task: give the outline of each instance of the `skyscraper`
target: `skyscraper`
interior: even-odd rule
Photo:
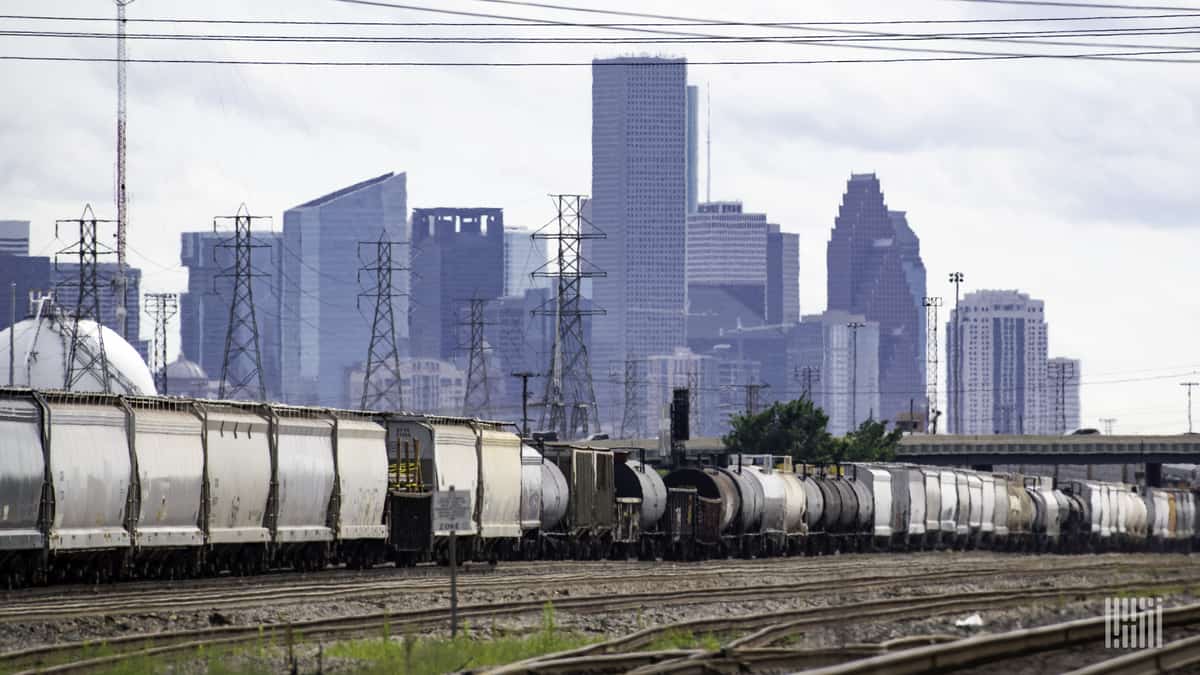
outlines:
[[[284,213],[283,242],[282,364],[284,397],[289,403],[339,406],[358,405],[357,393],[347,392],[348,373],[366,359],[371,335],[370,306],[360,313],[354,301],[360,292],[372,292],[371,279],[358,284],[357,271],[363,261],[358,254],[359,242],[376,242],[383,236],[394,242],[408,241],[406,174],[387,173],[304,203]],[[392,299],[398,339],[405,350],[408,336],[408,296],[400,295]],[[408,293],[408,271],[399,271],[393,274],[394,293]],[[397,246],[395,266],[405,265],[404,246]],[[363,247],[367,262],[373,262],[374,248]]]
[[[823,314],[805,316],[792,332],[790,350],[794,355],[792,376],[799,380],[801,396],[806,389],[812,401],[829,416],[829,431],[838,436],[855,429],[865,420],[880,419],[879,411],[881,398],[879,379],[880,366],[879,359],[880,325],[876,322],[866,321],[865,317],[831,309]],[[861,325],[856,328],[850,327],[852,323]]]
[[[722,330],[762,325],[766,321],[768,298],[768,224],[766,214],[744,212],[742,202],[713,202],[699,204],[696,212],[688,214],[686,247],[688,302],[688,339],[702,340],[718,335]]]
[[[589,259],[606,277],[593,279],[593,302],[605,314],[594,318],[592,372],[606,374],[610,368],[623,369],[626,356],[673,355],[675,348],[685,344],[685,254],[687,195],[687,123],[686,60],[677,58],[624,57],[593,61],[592,173],[591,224],[607,236],[588,243]],[[621,400],[598,393],[600,401]],[[596,377],[598,389],[608,378]]]
[[[202,231],[181,233],[181,263],[188,271],[187,291],[181,294],[179,303],[180,351],[183,357],[196,364],[211,378],[221,378],[234,279],[224,275],[233,268],[234,248],[222,244],[232,244],[229,232]],[[263,247],[251,249],[251,265],[260,276],[253,277],[252,283],[260,341],[259,347],[267,395],[274,400],[282,397],[281,339],[283,310],[283,236],[281,232],[252,231],[253,242]]]
[[[766,320],[768,324],[792,324],[800,321],[799,284],[799,234],[781,232],[778,224],[768,224],[766,272]]]
[[[521,296],[527,289],[548,287],[547,278],[531,276],[538,271],[549,259],[546,239],[533,239],[531,230],[521,229],[504,229],[504,296]]]
[[[925,396],[924,311],[922,300],[925,295],[925,273],[919,250],[919,240],[909,227],[904,212],[889,211],[877,177],[873,174],[851,174],[827,249],[828,308],[863,315],[867,321],[879,323],[879,368],[880,410],[876,411],[876,419],[894,420],[898,414],[907,413],[912,402],[923,402]]]
[[[949,419],[951,434],[1045,434],[1051,429],[1047,396],[1047,327],[1044,315],[1044,303],[1017,291],[985,290],[967,294],[959,301],[959,310],[951,310],[946,332],[949,410],[961,410],[962,420]],[[962,348],[956,349],[953,325],[961,320]],[[954,360],[957,353],[961,353],[963,360],[961,369],[957,368]],[[957,382],[956,373],[961,370],[962,382]]]
[[[1061,357],[1047,359],[1047,378],[1046,391],[1048,416],[1046,433],[1057,435],[1069,433],[1081,427],[1081,360]]]
[[[60,262],[50,261],[50,282],[55,294],[55,302],[70,313],[79,303],[79,282],[80,267],[78,262],[69,262],[70,256],[63,256]],[[140,339],[141,312],[140,307],[140,285],[142,270],[130,266],[127,271],[128,294],[124,301],[128,319],[129,343],[144,360],[148,358],[149,341]],[[97,263],[100,307],[100,323],[119,333],[122,325],[117,318],[117,309],[120,304],[115,287],[111,282],[118,273],[117,263],[112,262]]]
[[[687,147],[686,151],[687,173],[687,213],[694,213],[697,209],[699,200],[698,191],[698,87],[694,85],[688,85],[686,89],[687,105]]]
[[[0,220],[0,254],[8,254],[20,256],[29,256],[29,248],[30,222],[18,220]]]
[[[461,325],[468,317],[466,312],[472,298],[490,300],[504,296],[504,253],[503,210],[498,208],[417,208],[412,211],[413,309],[410,323],[414,356],[448,359],[460,354],[467,343],[460,339]]]

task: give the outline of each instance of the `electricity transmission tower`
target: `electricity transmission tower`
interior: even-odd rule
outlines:
[[[820,369],[809,366],[805,366],[797,371],[797,376],[803,383],[803,387],[801,395],[802,400],[806,398],[812,401],[812,391],[813,385],[820,383]]]
[[[464,301],[469,303],[469,319],[465,324],[469,329],[470,338],[467,380],[463,408],[463,415],[486,419],[490,418],[490,390],[486,355],[484,329],[484,311],[487,300],[476,298],[470,298]]]
[[[1193,433],[1192,416],[1192,389],[1200,385],[1200,382],[1184,382],[1180,384],[1187,389],[1187,402],[1188,410],[1187,414],[1188,422],[1188,432],[1189,434]]]
[[[857,346],[857,341],[858,329],[864,327],[866,323],[855,321],[847,322],[847,327],[852,331],[851,382],[850,423],[849,430],[856,430],[859,425],[856,414],[857,398],[857,374],[858,362],[857,355],[858,351]]]
[[[1056,414],[1059,421],[1061,434],[1068,431],[1066,423],[1066,395],[1067,381],[1075,376],[1074,363],[1066,362],[1048,364],[1048,368],[1054,372],[1056,387],[1055,396]]]
[[[590,268],[582,253],[583,240],[604,238],[604,234],[596,230],[582,215],[583,195],[551,195],[557,210],[556,218],[531,236],[535,239],[553,240],[557,246],[555,259],[535,271],[534,276],[553,278],[556,282],[553,303],[547,302],[533,312],[538,315],[553,316],[555,324],[553,347],[542,411],[541,429],[558,431],[561,440],[586,436],[590,428],[599,431],[599,419],[587,347],[583,337],[583,320],[585,316],[603,314],[603,310],[592,309],[584,310],[581,304],[583,279],[603,277],[605,273]]]
[[[145,310],[154,320],[154,337],[151,368],[156,380],[156,388],[159,395],[168,395],[167,358],[167,330],[168,322],[178,313],[178,293],[145,293]]]
[[[260,340],[253,294],[253,278],[264,275],[255,272],[252,263],[252,253],[255,248],[262,248],[267,245],[254,243],[251,235],[252,221],[271,218],[251,215],[243,203],[235,216],[214,217],[214,232],[218,232],[218,221],[231,219],[234,223],[234,234],[219,244],[218,248],[232,248],[234,252],[234,264],[223,271],[217,278],[233,277],[233,287],[219,390],[219,398],[266,400],[266,391],[260,353]]]
[[[79,231],[79,240],[58,252],[55,257],[57,265],[58,255],[69,255],[78,258],[79,273],[77,281],[60,284],[62,288],[73,287],[77,292],[75,306],[71,313],[70,338],[63,389],[70,391],[84,378],[90,374],[100,384],[104,393],[111,393],[110,369],[104,344],[103,328],[101,324],[101,309],[99,275],[97,257],[102,254],[109,254],[108,250],[102,251],[97,236],[98,223],[113,223],[109,220],[98,220],[89,203],[78,220],[60,220],[56,222],[56,238],[60,224],[77,224]],[[96,324],[96,349],[89,344],[88,337],[81,329],[82,320],[93,320]]]
[[[624,365],[624,405],[621,424],[620,438],[645,438],[645,427],[644,422],[646,406],[642,399],[643,385],[639,360],[632,358],[626,358]]]
[[[1113,431],[1113,427],[1118,418],[1111,417],[1106,417],[1098,419],[1105,428],[1104,435],[1112,435]]]
[[[942,304],[942,297],[930,297],[923,298],[923,304],[926,309],[927,346],[926,357],[927,396],[927,422],[930,433],[936,434],[937,426],[937,419],[940,414],[938,410],[938,361],[939,357],[937,324],[938,320],[938,309]]]
[[[747,415],[755,415],[758,409],[759,394],[762,390],[771,386],[765,383],[748,383],[740,385],[731,385],[732,387],[744,389],[745,395],[745,410]]]
[[[363,298],[373,298],[375,302],[371,336],[364,376],[360,408],[364,410],[379,410],[398,411],[403,410],[403,397],[394,311],[393,298],[403,294],[396,293],[393,282],[393,273],[409,269],[394,264],[393,247],[404,242],[390,242],[384,233],[377,242],[359,242],[359,257],[362,261],[362,246],[375,246],[374,259],[372,264],[363,263],[359,270],[359,283],[364,272],[374,273],[375,279],[372,293],[359,294],[356,304]]]

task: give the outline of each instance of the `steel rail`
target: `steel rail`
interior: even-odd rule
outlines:
[[[1189,666],[1200,664],[1200,636],[1194,636],[1168,643],[1158,648],[1145,649],[1126,654],[1072,671],[1066,675],[1141,675],[1149,673],[1164,673],[1179,670]]]

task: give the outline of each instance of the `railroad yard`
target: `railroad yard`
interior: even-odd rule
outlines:
[[[460,639],[482,642],[535,635],[550,628],[579,653],[510,666],[508,672],[625,672],[639,667],[647,672],[697,672],[720,653],[727,669],[743,666],[782,672],[818,667],[954,640],[1076,620],[1102,618],[1104,597],[1138,595],[1163,597],[1168,608],[1196,603],[1200,594],[1200,567],[1185,555],[1110,554],[1083,556],[1034,556],[971,551],[747,560],[717,560],[690,564],[635,562],[553,562],[468,565],[459,577]],[[220,654],[222,672],[326,672],[388,671],[384,663],[344,655],[338,644],[433,639],[448,637],[449,582],[445,567],[423,566],[413,569],[332,570],[314,574],[282,573],[256,576],[21,589],[0,594],[0,672],[83,672],[126,672],[156,669],[162,672],[205,672],[213,654]],[[1026,646],[1017,672],[1028,672],[1045,659],[1049,672],[1065,671],[1120,654],[1089,648],[1085,642],[1032,655]],[[498,663],[472,663],[466,657],[450,669],[486,670]],[[1189,636],[1187,628],[1166,627],[1166,641]],[[981,626],[961,627],[955,623],[976,613]]]

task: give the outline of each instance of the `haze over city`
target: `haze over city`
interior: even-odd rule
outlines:
[[[130,262],[144,271],[143,291],[180,291],[187,279],[179,263],[179,232],[209,228],[213,216],[232,214],[241,202],[282,229],[282,211],[322,194],[389,171],[407,173],[409,208],[450,205],[502,207],[506,225],[538,228],[555,215],[545,194],[591,190],[591,59],[643,53],[688,58],[687,82],[700,87],[701,137],[711,127],[711,166],[700,160],[701,200],[710,171],[712,200],[736,199],[799,237],[800,311],[815,315],[826,307],[826,244],[850,174],[876,173],[890,208],[904,211],[920,240],[930,294],[953,300],[948,272],[965,273],[964,291],[1015,288],[1045,302],[1050,354],[1082,359],[1082,424],[1112,416],[1123,433],[1178,433],[1186,424],[1185,394],[1178,385],[1200,369],[1194,338],[1200,328],[1193,251],[1200,250],[1194,161],[1200,154],[1200,87],[1189,64],[1118,62],[1094,59],[705,66],[708,61],[903,58],[905,53],[812,44],[381,45],[156,41],[129,40],[129,227]],[[0,167],[0,217],[32,220],[31,250],[45,256],[66,243],[53,241],[54,220],[76,217],[88,201],[101,217],[114,217],[114,64],[2,61],[0,71],[11,101],[0,114],[4,160]],[[730,21],[816,22],[1131,14],[1131,10],[953,2],[751,3],[747,5],[619,2],[604,9]],[[323,21],[494,21],[502,19],[432,14],[363,3],[305,1],[209,4],[140,0],[128,7],[130,18],[314,18]],[[561,62],[577,65],[502,67],[324,67],[137,63],[156,59]],[[0,37],[2,55],[111,57],[112,41],[7,36]],[[499,3],[447,2],[437,9],[568,21],[648,21]],[[339,26],[278,27],[222,25],[203,29],[216,33],[340,34],[350,30]],[[1169,48],[1182,39],[1159,35],[1088,38],[1134,46],[1116,51]],[[423,28],[421,34],[487,36],[528,34],[515,29],[452,26]],[[58,15],[108,16],[108,3],[56,2]],[[1020,44],[955,42],[937,49],[1024,51]],[[43,2],[7,3],[10,14],[44,14]],[[1039,45],[1036,51],[1067,54],[1104,48]],[[834,32],[833,26],[804,32],[781,28],[784,38]],[[748,28],[711,26],[703,32],[737,36]],[[1183,26],[1189,19],[1156,19],[1139,25]],[[542,27],[537,36],[564,37],[566,29]],[[137,23],[131,33],[177,30]],[[395,29],[358,27],[355,32],[384,35]],[[628,35],[596,28],[595,38]]]

